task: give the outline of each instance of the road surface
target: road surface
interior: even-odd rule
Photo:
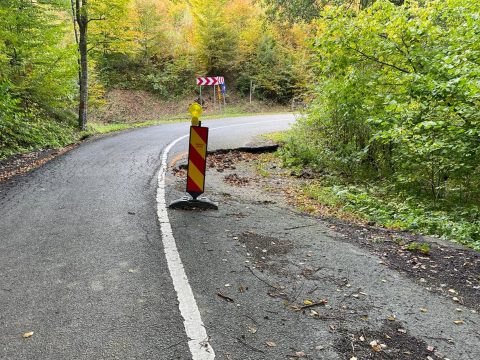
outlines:
[[[14,186],[0,191],[0,359],[187,359],[191,357],[183,324],[170,274],[167,268],[157,216],[157,177],[161,162],[161,155],[168,143],[189,132],[187,123],[151,127],[127,132],[88,142],[28,175]],[[293,120],[293,115],[270,115],[207,121],[203,124],[211,127],[210,149],[244,146],[254,135],[286,129]],[[170,151],[172,155],[186,150],[186,139]],[[21,334],[34,331],[32,338],[25,341]]]
[[[249,173],[247,165],[235,164],[236,169],[223,172],[211,169],[207,176],[207,194],[221,203],[219,210],[206,212],[166,211],[164,204],[183,195],[184,180],[165,170],[166,162],[186,150],[186,139],[178,139],[188,133],[188,124],[171,124],[130,131],[87,142],[26,176],[0,188],[0,359],[195,359],[255,360],[266,359],[429,359],[472,360],[480,358],[480,317],[476,303],[462,304],[463,294],[445,286],[442,296],[427,280],[411,277],[389,266],[390,254],[379,254],[356,242],[368,229],[356,228],[345,235],[332,223],[298,213],[283,203],[275,181],[269,185],[272,191],[266,193],[259,185],[237,186],[224,181],[226,175]],[[292,115],[269,115],[204,122],[210,127],[210,149],[243,146],[258,134],[285,129],[295,120]],[[437,271],[434,259],[418,257],[414,267],[429,274]],[[463,266],[472,266],[479,259],[473,255]],[[466,286],[470,289],[477,285],[472,280]],[[450,290],[461,300],[455,303]],[[21,337],[27,332],[34,332],[30,338]]]

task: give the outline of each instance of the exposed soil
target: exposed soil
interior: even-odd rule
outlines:
[[[366,249],[380,257],[382,264],[403,273],[423,286],[429,291],[437,293],[449,298],[453,302],[464,305],[476,311],[480,311],[480,255],[477,251],[443,241],[403,231],[399,231],[382,228],[368,224],[343,220],[330,216],[317,216],[318,218],[329,223],[330,228],[338,234],[342,241],[353,243]],[[265,157],[247,152],[234,151],[228,152],[222,151],[210,155],[208,159],[208,166],[222,172],[227,169],[235,171],[225,176],[224,181],[232,185],[241,185],[260,186],[264,189],[283,192],[285,201],[288,205],[298,207],[298,197],[294,195],[309,178],[292,176],[278,165],[273,157],[271,161],[265,162]],[[429,254],[424,254],[418,251],[410,251],[406,249],[407,245],[412,242],[429,244]],[[259,175],[256,170],[259,164],[265,169],[269,169],[269,176]],[[242,164],[248,164],[248,173],[235,170]],[[259,249],[248,249],[254,254],[259,255],[259,260],[263,257]],[[321,213],[330,214],[324,208]],[[248,244],[248,236],[243,243]],[[319,203],[318,207],[326,207]],[[378,355],[378,359],[385,358]]]
[[[76,147],[78,144],[73,144],[64,148],[55,150],[49,149],[16,155],[0,161],[0,183],[8,180],[18,175],[24,175],[30,171],[41,166],[54,158],[62,155]]]
[[[380,330],[374,331],[367,329],[360,331],[356,333],[352,333],[345,329],[338,329],[338,331],[344,335],[334,345],[339,352],[347,355],[347,359],[354,357],[358,359],[415,359],[422,360],[426,359],[431,360],[443,359],[444,355],[436,351],[434,347],[429,346],[424,342],[414,337],[408,335],[406,331],[398,323],[386,321]]]
[[[105,96],[105,105],[94,112],[93,115],[95,121],[107,123],[120,122],[137,122],[155,120],[176,117],[186,118],[188,113],[187,110],[190,104],[196,100],[194,97],[182,99],[165,100],[154,94],[140,90],[133,90],[115,89],[108,92]],[[260,112],[283,112],[289,110],[277,104],[270,104],[258,101],[254,101],[250,103],[246,100],[238,97],[234,94],[230,92],[227,102],[227,108],[235,108],[236,111],[249,113]],[[220,114],[224,111],[218,106],[218,99],[216,106],[213,102],[213,98],[209,95],[212,89],[207,89],[204,94],[203,114]]]

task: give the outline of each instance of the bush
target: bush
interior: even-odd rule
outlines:
[[[9,83],[2,83],[0,87],[0,159],[14,154],[43,148],[58,147],[64,146],[74,141],[75,137],[75,131],[73,125],[69,126],[58,122],[52,119],[45,118],[42,114],[35,111],[26,112],[19,107],[20,100],[13,98],[10,91],[12,85]]]
[[[387,178],[399,187],[426,194],[435,201],[448,197],[471,201],[478,200],[480,179],[480,75],[478,64],[480,56],[480,37],[479,8],[476,0],[456,0],[420,2],[413,1],[399,7],[386,0],[380,0],[366,10],[354,11],[345,6],[333,7],[325,11],[319,27],[321,31],[313,43],[312,52],[316,60],[314,67],[318,82],[312,91],[315,98],[308,117],[301,121],[287,147],[287,155],[313,167],[326,169],[354,180],[377,179]]]

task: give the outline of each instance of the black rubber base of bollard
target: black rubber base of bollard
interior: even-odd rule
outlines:
[[[205,197],[199,197],[195,200],[187,196],[181,198],[172,202],[169,206],[170,209],[191,210],[199,209],[200,210],[218,210],[218,204],[212,201]]]

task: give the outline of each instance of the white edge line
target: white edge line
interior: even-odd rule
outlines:
[[[168,267],[178,299],[180,312],[184,320],[184,326],[186,334],[189,340],[188,345],[192,356],[192,360],[210,360],[215,359],[215,353],[209,342],[209,339],[190,285],[182,262],[178,251],[168,215],[165,195],[166,185],[165,181],[166,177],[168,155],[172,148],[180,141],[188,137],[188,135],[184,135],[171,142],[165,149],[161,157],[161,165],[158,176],[157,201],[157,213],[160,225],[164,250]],[[278,120],[273,121],[264,121],[252,123],[237,124],[211,128],[213,130],[231,127],[262,124],[272,122],[277,122]]]

